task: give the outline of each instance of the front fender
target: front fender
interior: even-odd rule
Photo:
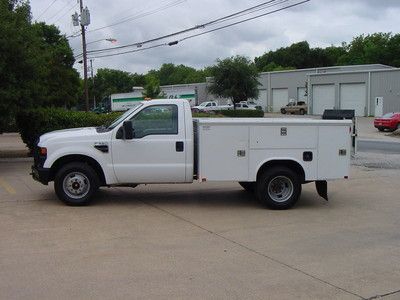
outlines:
[[[92,158],[99,164],[103,171],[107,184],[113,184],[117,182],[113,169],[111,153],[104,153],[100,151],[94,150],[95,151],[90,151],[85,147],[74,146],[64,146],[58,149],[53,150],[48,148],[48,155],[44,164],[44,168],[51,168],[57,160],[63,157],[71,155],[80,155]]]

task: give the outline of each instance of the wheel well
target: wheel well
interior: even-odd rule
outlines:
[[[298,174],[300,175],[300,180],[303,184],[305,181],[305,173],[303,168],[298,162],[291,160],[272,160],[263,164],[259,169],[257,173],[257,180],[266,169],[277,166],[284,166],[292,170]]]
[[[98,162],[94,159],[88,156],[82,155],[68,155],[60,158],[55,161],[51,167],[50,181],[54,180],[56,174],[60,168],[64,165],[68,163],[75,162],[80,162],[85,163],[91,166],[97,174],[101,183],[101,185],[105,185],[106,183],[104,172],[102,168]]]

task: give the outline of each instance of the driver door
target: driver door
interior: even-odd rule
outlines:
[[[145,107],[131,118],[132,125],[134,132],[134,138],[131,140],[117,139],[114,135],[112,143],[112,152],[114,171],[119,183],[164,183],[185,182],[185,154],[186,144],[184,123],[183,116],[183,105],[179,104],[164,104],[160,105],[153,105]]]

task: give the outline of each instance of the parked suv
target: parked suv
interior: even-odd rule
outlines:
[[[307,113],[307,104],[303,101],[296,101],[298,102],[292,101],[294,102],[290,102],[285,106],[281,108],[281,113],[284,114],[288,113],[293,114],[298,114],[303,115]]]

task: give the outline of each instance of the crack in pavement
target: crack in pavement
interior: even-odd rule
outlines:
[[[284,266],[288,268],[320,282],[342,291],[348,294],[352,295],[361,299],[366,299],[363,297],[355,293],[338,286],[304,271],[286,263],[256,250],[249,247],[236,241],[226,237],[218,233],[208,229],[189,220],[184,218],[158,206],[148,202],[140,200],[145,204],[163,212],[175,218],[185,222],[200,229],[229,242],[249,251],[259,256],[261,256],[280,265]]]
[[[400,290],[395,290],[397,291],[394,291],[387,293],[373,296],[369,298],[364,299],[366,300],[369,300],[378,299],[393,295],[399,293],[400,293]]]

